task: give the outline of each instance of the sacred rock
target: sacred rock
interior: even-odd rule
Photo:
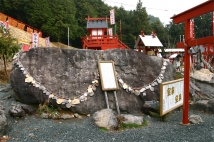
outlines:
[[[149,56],[134,50],[123,50],[119,49],[103,50],[64,49],[58,48],[39,48],[31,48],[28,52],[21,52],[21,51],[14,56],[12,72],[11,73],[11,85],[15,93],[15,98],[19,101],[26,104],[40,104],[47,103],[64,109],[68,109],[74,112],[82,114],[91,114],[107,107],[105,99],[105,93],[102,89],[98,67],[98,61],[113,61],[114,63],[119,88],[116,92],[119,107],[121,112],[134,113],[142,111],[142,108],[145,102],[154,100],[159,101],[160,94],[159,87],[161,82],[170,81],[172,80],[175,73],[175,68],[170,63],[166,62],[163,58],[155,56]],[[107,92],[109,107],[110,109],[117,110],[114,95],[114,91],[105,91]]]

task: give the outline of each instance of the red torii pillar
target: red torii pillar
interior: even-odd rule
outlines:
[[[208,44],[214,44],[214,35],[212,36],[196,39],[191,38],[190,31],[190,21],[191,19],[207,13],[212,12],[214,11],[214,0],[209,0],[199,5],[181,13],[172,17],[171,18],[175,24],[177,24],[183,22],[185,23],[185,41],[183,42],[177,43],[177,47],[180,48],[184,48],[185,52],[184,53],[185,58],[184,63],[185,61],[184,68],[184,93],[183,112],[183,117],[182,124],[184,125],[188,125],[188,118],[189,100],[189,91],[190,73],[190,55],[188,52],[189,48],[194,46]]]

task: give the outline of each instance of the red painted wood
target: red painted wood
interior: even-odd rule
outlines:
[[[118,48],[123,49],[128,49],[130,48],[121,41],[119,39],[117,35],[109,36],[111,35],[105,35],[105,33],[107,33],[108,28],[88,28],[88,33],[89,31],[90,36],[86,36],[82,38],[82,48],[85,49],[102,50]],[[88,18],[90,17],[86,18],[87,21],[94,20],[104,20],[108,21],[109,18]],[[92,30],[102,30],[102,35],[92,35]]]
[[[190,9],[179,14],[172,17],[170,18],[174,20],[172,21],[176,24],[183,22],[187,19],[191,19],[204,14],[214,11],[214,0],[209,0],[201,4]]]
[[[13,27],[13,25],[15,21],[15,25],[14,26],[21,29],[22,30],[24,30],[24,26],[30,27],[31,29],[36,30],[40,32],[39,36],[42,37],[42,32],[41,31],[26,24],[20,21],[15,19],[0,12],[0,17],[1,17],[5,18],[5,21],[8,16],[9,25],[10,23]]]
[[[195,40],[190,38],[190,19],[192,19],[198,16],[214,11],[214,0],[209,0],[199,5],[181,13],[172,17],[171,18],[175,24],[182,23],[180,22],[185,22],[185,43],[179,43],[176,45],[180,48],[184,48],[185,49],[184,56],[185,56],[184,61],[184,95],[183,114],[183,119],[182,123],[185,125],[189,124],[188,123],[188,119],[189,93],[189,89],[190,71],[190,54],[188,53],[188,49],[192,46],[208,44],[214,44],[214,36],[201,38],[199,39],[195,39]]]
[[[189,102],[189,89],[190,73],[190,53],[189,55],[188,51],[190,47],[191,46],[188,46],[183,49],[185,49],[184,54],[184,58],[185,56],[184,61],[184,94],[183,111],[183,119],[182,123],[185,125],[188,124],[188,118]],[[185,41],[189,39],[190,37],[190,19],[189,19],[185,21]]]
[[[190,39],[186,41],[187,46],[192,46],[190,47],[201,45],[210,44],[214,44],[214,35],[212,36],[210,36],[202,38],[194,39]],[[180,48],[184,48],[185,47],[184,42],[179,42],[178,44],[177,42],[177,47]]]

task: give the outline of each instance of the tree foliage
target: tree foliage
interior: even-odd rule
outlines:
[[[195,34],[195,38],[201,38],[207,36],[211,36],[212,34],[212,23],[213,21],[212,16],[213,12],[212,12],[205,14],[195,18],[194,20],[195,30],[194,28]]]
[[[8,76],[7,72],[7,68],[6,64],[19,49],[18,43],[16,39],[10,36],[10,32],[2,27],[0,27],[0,56],[3,60],[4,64],[4,70],[6,75]]]
[[[116,26],[108,25],[113,28],[117,35],[122,37],[122,41],[130,47],[133,48],[135,41],[141,30],[143,30],[146,35],[151,34],[152,31],[156,31],[156,33],[164,46],[169,48],[176,47],[176,43],[180,41],[180,37],[184,36],[184,24],[180,24],[176,25],[171,22],[167,25],[163,25],[158,18],[148,14],[143,4],[142,0],[139,0],[136,6],[136,10],[127,11],[122,7],[111,7],[106,4],[101,0],[0,0],[0,12],[1,12],[21,21],[38,29],[42,31],[44,37],[49,35],[52,42],[57,41],[67,43],[68,35],[71,44],[73,46],[81,48],[81,42],[80,38],[88,34],[86,27],[87,22],[85,18],[89,17],[98,17],[102,18],[105,17],[109,17],[109,10],[115,9]],[[212,33],[211,26],[212,17],[211,13],[195,18],[195,37],[201,37],[209,35]],[[68,34],[68,26],[70,30]]]

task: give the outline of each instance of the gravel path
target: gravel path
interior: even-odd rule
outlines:
[[[167,122],[162,122],[157,119],[145,116],[145,120],[149,121],[149,126],[144,127],[140,129],[133,129],[127,130],[120,132],[103,132],[96,126],[94,124],[91,117],[85,117],[82,119],[60,120],[42,119],[34,115],[19,119],[17,117],[16,119],[10,118],[8,120],[10,125],[12,125],[6,134],[11,138],[8,142],[69,142],[73,141],[80,142],[139,142],[178,142],[210,142],[214,141],[214,114],[209,114],[196,110],[190,110],[189,115],[193,114],[200,115],[204,121],[203,123],[186,126],[180,125],[180,123],[182,120],[182,111],[177,110],[172,112],[172,113],[167,120]],[[12,103],[16,103],[12,97],[11,99],[3,100],[3,105],[8,106]],[[5,93],[0,91],[0,99],[4,98],[12,93],[10,91]]]
[[[10,142],[14,141],[27,142],[69,142],[73,140],[77,142],[109,142],[113,141],[118,142],[138,142],[142,141],[149,142],[156,142],[154,141],[163,142],[200,142],[209,142],[214,141],[214,115],[208,115],[204,113],[197,111],[190,111],[190,114],[197,114],[201,116],[204,121],[203,123],[186,126],[183,126],[179,124],[181,121],[182,115],[182,111],[174,111],[170,117],[169,117],[167,122],[161,122],[156,119],[146,117],[147,120],[150,121],[150,125],[146,127],[139,129],[133,129],[127,130],[120,132],[104,132],[94,125],[91,118],[85,118],[81,120],[76,119],[68,120],[63,120],[57,121],[38,118],[34,116],[29,116],[22,120],[17,120],[12,129],[8,134],[11,138]]]

